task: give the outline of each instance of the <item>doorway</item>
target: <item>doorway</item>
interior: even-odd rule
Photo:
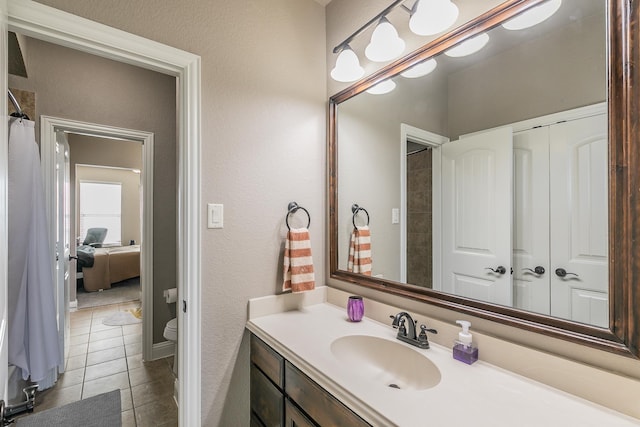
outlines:
[[[57,192],[55,175],[56,171],[56,145],[61,136],[72,134],[93,137],[105,138],[115,141],[131,141],[141,145],[141,160],[140,181],[143,191],[140,204],[142,209],[140,257],[142,304],[145,313],[142,323],[143,358],[148,361],[153,359],[153,235],[153,203],[154,135],[150,132],[134,130],[72,120],[43,116],[41,120],[41,159],[45,181],[45,195],[48,212],[55,212],[55,196]],[[55,231],[55,218],[51,218],[50,230]],[[50,241],[55,242],[57,237],[52,234]],[[58,260],[59,264],[65,260]],[[73,158],[73,152],[69,155]]]
[[[431,207],[440,199],[440,179],[441,157],[440,147],[449,141],[449,138],[402,123],[400,139],[400,190],[401,198],[400,233],[400,281],[430,288],[440,276],[439,252],[440,244],[440,228],[433,228],[432,224],[440,222],[440,211]],[[428,195],[424,193],[425,186],[429,187]],[[418,174],[413,173],[411,169],[418,170]],[[419,230],[428,230],[425,232],[415,232]]]

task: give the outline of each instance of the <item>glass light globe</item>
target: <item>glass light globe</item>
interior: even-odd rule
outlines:
[[[409,21],[409,26],[412,32],[418,35],[424,36],[437,34],[445,30],[454,24],[458,17],[459,11],[457,6],[449,0],[420,0],[416,8]]]
[[[365,56],[372,61],[379,62],[385,62],[399,57],[405,49],[405,42],[399,37],[397,32],[393,25],[383,16],[372,34],[371,41],[365,49]]]
[[[445,51],[445,55],[452,57],[461,57],[465,56],[470,55],[480,50],[488,43],[489,39],[489,35],[486,33],[482,33],[461,43],[458,45]]]
[[[385,94],[390,92],[394,90],[396,86],[395,82],[394,81],[389,79],[381,82],[372,87],[365,91],[368,93],[376,95]]]
[[[416,78],[424,76],[432,72],[437,67],[437,63],[435,59],[430,59],[421,63],[420,63],[401,73],[401,76],[408,78]]]
[[[346,46],[340,53],[337,58],[335,67],[332,70],[330,74],[333,79],[340,82],[352,82],[361,78],[364,74],[364,69],[361,67],[357,56],[349,46]]]
[[[540,23],[552,16],[560,7],[562,3],[562,0],[551,0],[531,8],[501,25],[506,29],[511,30],[519,30],[531,27]]]

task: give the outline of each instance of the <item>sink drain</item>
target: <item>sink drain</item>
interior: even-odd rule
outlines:
[[[393,384],[389,384],[388,387],[397,389],[401,389],[400,388],[397,384],[391,383]]]

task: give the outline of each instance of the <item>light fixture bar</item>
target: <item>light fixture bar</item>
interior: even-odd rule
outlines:
[[[375,23],[377,23],[380,19],[388,14],[393,10],[404,3],[407,0],[396,0],[389,6],[357,30],[350,36],[338,45],[333,49],[333,53],[338,53],[342,48],[350,43],[354,39],[368,28]]]

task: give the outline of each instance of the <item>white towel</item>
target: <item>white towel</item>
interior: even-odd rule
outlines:
[[[313,264],[311,249],[310,235],[307,228],[302,228],[298,229],[292,229],[288,232],[285,244],[284,261],[284,274],[283,291],[287,291],[298,292],[312,290],[315,288],[315,284]]]
[[[371,276],[372,272],[371,245],[371,238],[369,226],[363,226],[354,229],[351,235],[350,242],[348,264],[348,271]]]

